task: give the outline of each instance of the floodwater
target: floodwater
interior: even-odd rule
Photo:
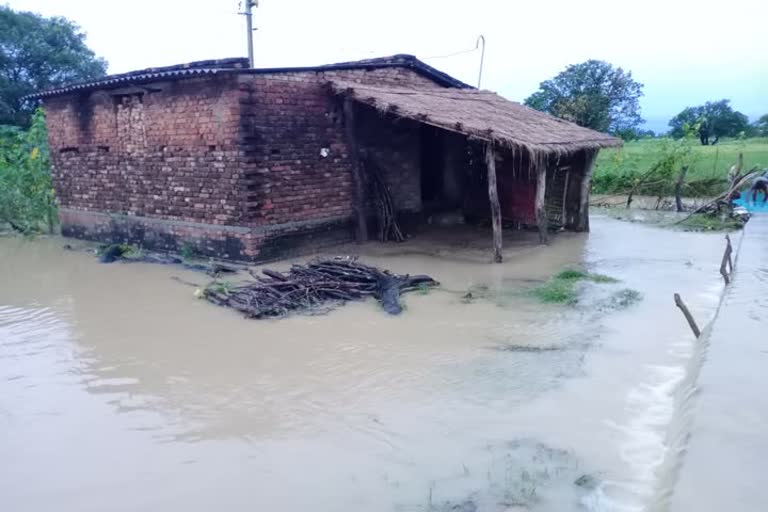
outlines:
[[[737,272],[733,284],[728,288],[716,321],[702,339],[699,377],[686,395],[675,423],[683,423],[690,432],[689,441],[679,445],[683,454],[674,473],[678,476],[669,487],[672,492],[662,496],[662,505],[669,503],[671,512],[761,511],[768,510],[768,489],[766,485],[768,464],[768,397],[766,385],[768,381],[768,339],[765,328],[768,311],[768,215],[758,213],[747,225],[737,260]]]
[[[668,437],[676,415],[676,391],[685,380],[698,349],[671,296],[678,291],[703,325],[716,315],[723,287],[718,271],[723,245],[722,235],[674,232],[595,216],[591,235],[561,234],[548,248],[534,247],[525,239],[511,243],[504,265],[489,265],[488,241],[459,243],[439,251],[414,239],[403,246],[363,246],[364,261],[404,273],[428,273],[443,283],[441,289],[406,295],[403,315],[387,317],[374,301],[350,304],[322,316],[297,316],[275,321],[253,321],[193,298],[193,288],[183,282],[205,283],[205,276],[169,266],[141,264],[100,265],[88,252],[62,250],[62,239],[0,238],[0,489],[3,510],[68,512],[160,510],[189,512],[217,510],[346,511],[640,511],[656,499],[665,479],[676,480],[678,473],[666,470],[671,456]],[[541,305],[523,291],[570,264],[621,279],[618,284],[584,284],[576,306]],[[642,293],[642,300],[630,305],[616,299],[626,287]],[[461,298],[471,289],[474,300]]]

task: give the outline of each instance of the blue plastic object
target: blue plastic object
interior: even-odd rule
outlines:
[[[763,202],[763,197],[764,197],[762,193],[758,193],[757,199],[755,203],[752,203],[751,198],[751,193],[747,191],[741,194],[744,196],[749,196],[746,198],[742,197],[733,201],[735,205],[741,206],[745,208],[749,211],[753,213],[758,212],[763,212],[768,213],[768,202]]]

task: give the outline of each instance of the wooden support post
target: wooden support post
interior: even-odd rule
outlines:
[[[674,300],[677,307],[681,310],[685,317],[688,323],[696,338],[700,337],[701,333],[699,328],[696,323],[693,317],[687,307],[682,300],[679,294],[675,293],[674,296]]]
[[[546,164],[540,163],[537,167],[537,185],[535,199],[535,217],[539,233],[540,243],[544,244],[548,242],[548,222],[545,205],[546,181],[546,176],[547,168]]]
[[[353,207],[355,219],[355,237],[357,242],[360,243],[367,241],[368,237],[365,210],[365,179],[364,181],[355,131],[355,125],[354,106],[350,98],[344,98],[343,110],[346,140],[348,149],[349,159],[352,168],[353,194]]]
[[[487,142],[485,154],[485,159],[487,168],[488,186],[488,191],[491,209],[491,214],[493,233],[494,257],[494,261],[498,263],[502,262],[502,237],[501,212],[498,194],[496,174],[495,155],[492,142]]]
[[[563,194],[562,201],[561,226],[562,229],[568,224],[567,217],[568,213],[567,206],[568,193],[569,189],[569,185],[570,169],[568,169],[563,172],[565,173]]]
[[[589,199],[593,166],[598,150],[588,150],[585,150],[585,162],[580,190],[580,199],[579,216],[577,224],[577,231],[582,231],[587,232],[590,230],[589,223]]]

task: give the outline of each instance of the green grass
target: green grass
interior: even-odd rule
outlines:
[[[695,231],[731,231],[743,228],[743,223],[737,219],[728,217],[722,217],[717,215],[703,214],[695,214],[680,223],[680,226],[688,230]]]
[[[619,281],[611,277],[601,274],[591,273],[576,269],[567,269],[558,273],[554,277],[532,290],[532,294],[541,301],[546,303],[573,304],[577,302],[577,295],[576,285],[579,281],[588,280],[597,283],[614,283]]]
[[[724,186],[730,167],[737,162],[739,152],[744,154],[744,170],[756,167],[761,169],[768,167],[768,138],[752,138],[743,140],[724,140],[713,146],[702,146],[697,144],[693,148],[694,158],[686,179],[687,183],[699,180],[724,180],[722,185],[716,183],[704,184],[698,187],[689,186],[684,193],[688,196],[711,196],[720,186]],[[622,148],[602,150],[595,164],[593,186],[593,193],[622,193],[633,176],[638,176],[649,170],[662,154],[663,139],[649,139],[627,142]]]

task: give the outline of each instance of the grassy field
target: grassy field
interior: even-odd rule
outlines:
[[[625,143],[623,148],[601,150],[595,165],[593,187],[594,193],[621,193],[618,189],[631,180],[615,178],[638,176],[648,170],[659,159],[664,144],[669,142],[662,139],[651,139]],[[756,166],[761,169],[768,168],[768,138],[753,138],[744,140],[725,140],[713,146],[694,145],[694,158],[687,177],[687,182],[717,178],[726,178],[729,169],[737,160],[739,153],[743,153],[745,170]],[[701,193],[711,193],[712,187],[708,189],[702,189]],[[694,190],[692,195],[701,195]]]

